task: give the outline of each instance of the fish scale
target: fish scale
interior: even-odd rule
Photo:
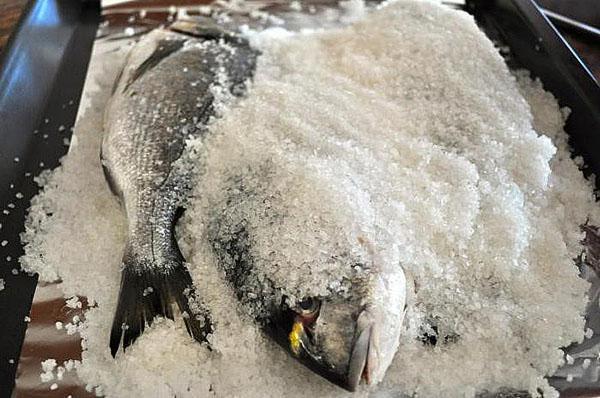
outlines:
[[[133,343],[157,315],[173,318],[172,306],[176,304],[184,319],[188,332],[198,341],[205,342],[212,329],[209,313],[195,293],[195,289],[174,235],[174,227],[189,189],[189,174],[176,166],[176,162],[182,155],[186,138],[201,137],[208,131],[207,123],[215,114],[215,96],[211,90],[216,84],[238,96],[254,69],[256,54],[245,41],[233,35],[217,30],[206,30],[199,34],[189,35],[158,29],[141,39],[130,52],[105,112],[105,129],[101,154],[104,173],[113,193],[119,198],[128,220],[128,236],[123,256],[120,293],[111,332],[110,346],[113,357],[123,341],[123,349]]]

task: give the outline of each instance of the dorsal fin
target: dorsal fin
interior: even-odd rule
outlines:
[[[123,89],[123,93],[138,79],[168,56],[182,48],[186,40],[184,39],[170,39],[168,40],[164,39],[159,41],[157,46],[150,56],[137,67],[130,76]]]
[[[204,17],[194,17],[194,20],[182,19],[178,20],[172,23],[168,28],[171,31],[197,38],[207,40],[223,40],[227,42],[241,43],[245,41],[242,37],[235,33],[220,26],[217,22],[210,18]]]

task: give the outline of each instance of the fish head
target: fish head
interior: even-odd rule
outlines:
[[[335,166],[309,168],[311,162],[296,164],[285,158],[280,161],[271,156],[268,161],[258,167],[251,163],[223,187],[224,196],[208,208],[214,209],[214,215],[208,215],[208,236],[244,311],[257,320],[265,332],[294,358],[317,374],[350,391],[356,390],[362,382],[373,385],[381,381],[397,350],[404,316],[406,289],[399,247],[393,236],[383,239],[371,225],[376,216],[369,208],[369,195],[362,193],[353,182],[338,174],[327,177],[323,170],[337,170]]]
[[[269,330],[273,338],[295,358],[314,372],[334,383],[350,391],[355,391],[362,382],[372,385],[381,381],[397,350],[405,311],[405,284],[404,275],[401,270],[393,277],[385,280],[379,275],[373,275],[358,282],[353,282],[350,293],[334,294],[324,297],[307,297],[290,306],[284,302],[271,320]]]

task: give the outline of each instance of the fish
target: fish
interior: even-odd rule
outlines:
[[[192,24],[181,22],[149,33],[133,46],[115,83],[104,116],[104,131],[100,154],[103,172],[111,191],[118,199],[127,218],[127,241],[122,255],[120,288],[110,335],[110,353],[115,357],[122,343],[123,350],[130,346],[158,316],[173,319],[177,307],[190,335],[199,342],[206,343],[214,328],[209,310],[198,295],[175,236],[175,225],[184,210],[186,198],[190,191],[189,176],[182,167],[177,167],[187,139],[207,135],[209,120],[217,115],[215,85],[235,96],[241,96],[255,68],[257,53],[245,39],[214,24]]]
[[[340,260],[340,266],[363,270],[343,281],[343,288],[334,288],[323,294],[297,296],[293,301],[288,293],[300,291],[289,279],[274,276],[283,263],[272,264],[272,260],[254,257],[252,245],[271,232],[271,223],[285,222],[286,210],[281,211],[277,201],[280,194],[267,191],[264,197],[256,187],[269,186],[268,176],[261,182],[256,183],[256,175],[264,172],[259,165],[256,173],[233,172],[229,180],[222,184],[225,188],[212,199],[207,200],[206,228],[207,238],[224,275],[243,311],[261,327],[263,331],[297,361],[332,383],[354,393],[362,384],[373,386],[382,380],[398,349],[406,312],[412,293],[410,276],[405,273],[401,264],[385,264],[372,239],[362,233],[353,242],[360,250],[349,246],[340,248],[341,255],[328,255],[311,265],[313,278],[322,278],[320,262]],[[293,215],[294,219],[305,216],[312,221],[318,210],[307,205]],[[291,221],[294,226],[307,226],[308,230],[299,229],[293,234],[310,236],[314,232],[313,224]],[[303,272],[306,265],[292,265],[293,272]],[[282,250],[274,236],[272,251]],[[349,227],[340,223],[334,230],[343,231]],[[343,253],[364,253],[360,257]],[[288,191],[284,194],[294,196],[294,192]],[[326,222],[337,223],[329,217]],[[304,206],[301,201],[294,206]],[[300,240],[296,246],[303,247]],[[351,242],[350,238],[340,240]]]
[[[177,24],[169,30],[159,29],[150,33],[135,45],[117,82],[105,115],[105,132],[101,155],[103,168],[108,185],[121,203],[128,220],[128,236],[123,255],[119,296],[110,335],[110,351],[114,357],[122,344],[124,350],[136,340],[157,316],[173,318],[172,305],[177,304],[190,335],[198,341],[206,343],[214,328],[210,312],[195,289],[174,235],[174,228],[195,179],[180,173],[177,165],[187,137],[203,137],[209,134],[208,122],[216,115],[212,85],[221,78],[215,71],[226,74],[226,90],[237,96],[245,95],[247,82],[253,77],[259,55],[244,39],[215,27],[193,24]],[[349,391],[356,391],[362,382],[373,385],[381,381],[397,350],[406,309],[406,279],[401,266],[393,267],[394,273],[384,272],[368,238],[358,239],[354,244],[364,246],[369,258],[357,259],[355,263],[372,270],[352,279],[343,293],[334,291],[326,295],[301,297],[294,301],[280,292],[286,291],[265,269],[258,269],[251,256],[252,228],[236,223],[226,214],[248,199],[243,180],[231,185],[228,209],[215,208],[215,216],[203,221],[208,225],[207,238],[228,284],[243,308],[261,308],[260,312],[253,312],[256,324],[295,360],[327,380]],[[268,213],[269,209],[257,209],[256,214]]]

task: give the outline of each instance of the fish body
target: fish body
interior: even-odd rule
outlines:
[[[105,112],[105,128],[101,155],[104,172],[113,193],[119,198],[128,220],[128,237],[123,256],[120,292],[112,328],[110,346],[114,357],[122,339],[124,348],[131,344],[157,315],[173,318],[172,305],[176,304],[183,315],[189,333],[199,341],[205,341],[212,328],[209,314],[195,294],[195,290],[174,236],[174,226],[189,189],[189,176],[175,164],[181,156],[187,138],[201,136],[206,133],[208,120],[216,114],[216,88],[235,94],[241,93],[245,83],[253,73],[256,55],[245,40],[216,28],[189,32],[191,35],[160,29],[153,31],[144,37],[132,48],[124,67],[113,89],[113,94]]]

